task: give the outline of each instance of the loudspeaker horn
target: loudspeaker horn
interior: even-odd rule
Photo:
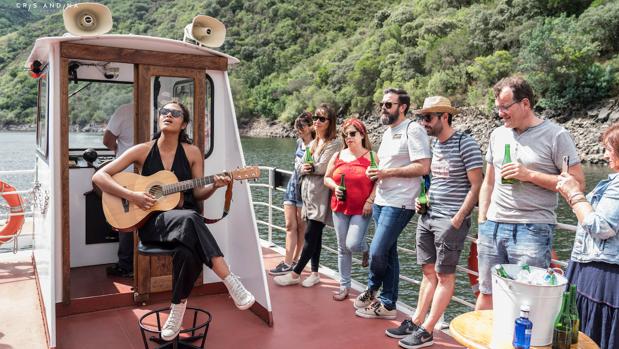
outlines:
[[[218,20],[212,17],[204,15],[199,15],[193,18],[192,23],[186,26],[184,32],[184,37],[183,41],[187,41],[188,38],[202,45],[209,47],[216,48],[221,46],[225,40],[226,30],[225,25]]]
[[[67,7],[63,12],[63,17],[65,29],[72,35],[81,36],[91,36],[104,34],[111,30],[113,22],[111,11],[104,5],[97,3],[81,3]]]

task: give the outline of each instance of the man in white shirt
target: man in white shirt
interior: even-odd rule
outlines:
[[[397,239],[414,214],[414,201],[420,191],[420,183],[422,176],[429,173],[431,156],[429,141],[425,130],[417,123],[405,117],[410,105],[410,98],[406,91],[399,89],[386,89],[381,104],[381,122],[388,127],[384,133],[378,153],[379,169],[368,169],[365,174],[373,180],[378,181],[372,215],[376,225],[376,231],[370,247],[370,258],[368,288],[358,296],[354,303],[357,316],[368,318],[395,319],[399,277],[399,261],[397,251]],[[382,291],[379,297],[375,296],[382,285]]]
[[[103,143],[106,147],[115,152],[116,157],[118,157],[134,144],[133,137],[133,129],[134,103],[128,103],[119,106],[109,120],[103,138]],[[107,268],[107,274],[111,276],[132,277],[133,273],[133,233],[119,233],[118,263],[113,266]],[[124,170],[128,172],[133,172],[133,165]]]

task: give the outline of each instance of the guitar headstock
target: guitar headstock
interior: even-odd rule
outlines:
[[[249,166],[247,167],[246,167],[230,171],[229,172],[231,176],[234,180],[243,180],[259,178],[260,176],[260,170],[258,166]]]

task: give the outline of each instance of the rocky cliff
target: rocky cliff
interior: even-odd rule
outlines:
[[[604,101],[584,111],[556,112],[547,110],[541,113],[540,117],[554,121],[564,126],[571,134],[577,146],[582,162],[589,163],[604,163],[603,156],[604,149],[599,142],[600,135],[612,123],[619,122],[619,98]],[[490,134],[493,129],[501,125],[500,120],[478,108],[472,107],[464,107],[458,116],[454,118],[454,128],[473,135],[480,145],[485,155]],[[295,134],[291,124],[284,124],[264,119],[257,119],[249,123],[240,126],[241,135],[255,137],[294,137]],[[376,115],[364,116],[355,115],[363,120],[368,128],[372,142],[377,149],[383,129]]]

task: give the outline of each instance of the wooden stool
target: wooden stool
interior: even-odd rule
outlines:
[[[461,344],[472,349],[490,349],[490,344],[492,339],[493,319],[493,310],[483,310],[481,311],[474,311],[462,314],[453,319],[450,324],[450,333],[453,338]],[[599,346],[584,333],[579,332],[578,349],[599,349]],[[506,338],[501,340],[498,348],[491,348],[494,349],[513,349],[512,342],[512,338]],[[549,349],[552,346],[544,346],[542,347],[532,347],[530,348]]]

